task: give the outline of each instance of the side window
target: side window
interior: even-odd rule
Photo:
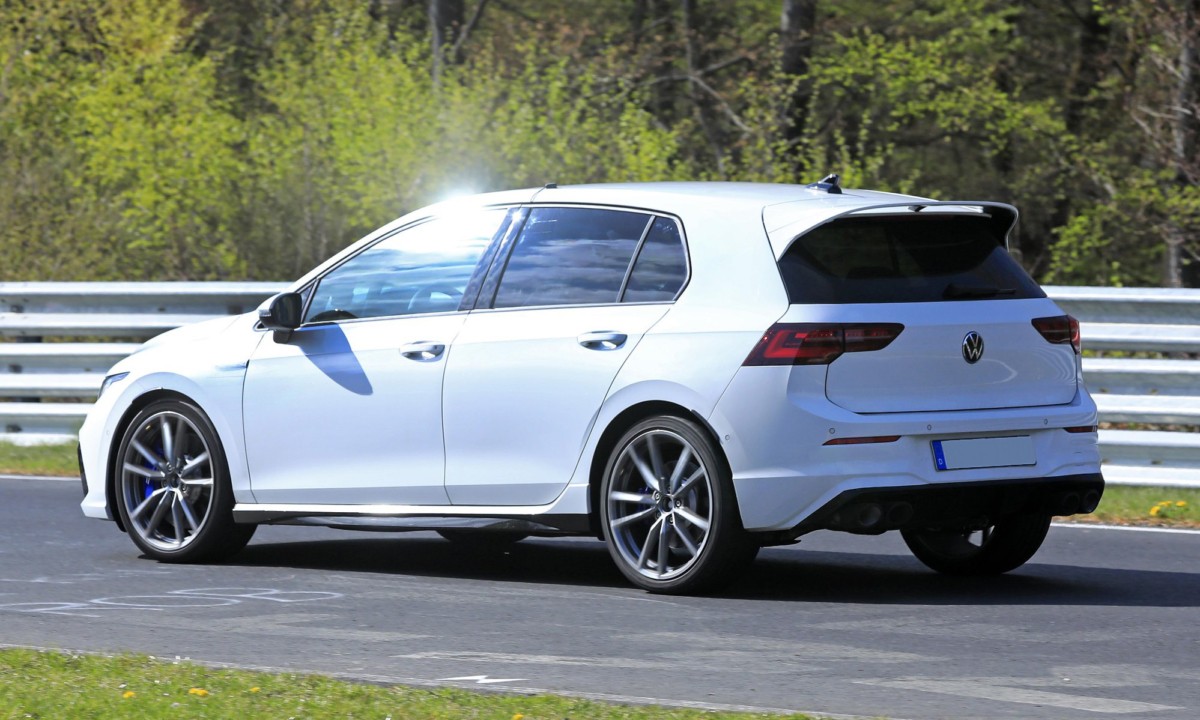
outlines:
[[[499,285],[493,306],[497,308],[562,305],[616,303],[634,253],[652,217],[642,213],[600,209],[551,207],[532,210],[509,258]]]
[[[674,300],[687,278],[687,259],[678,225],[675,221],[664,217],[656,217],[643,243],[635,262],[622,299],[623,302],[661,302]]]
[[[304,321],[317,322],[453,311],[458,309],[464,293],[484,254],[505,218],[506,209],[490,209],[451,217],[436,218],[398,232],[351,258],[324,276],[317,284]]]

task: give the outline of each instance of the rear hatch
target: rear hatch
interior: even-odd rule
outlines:
[[[780,322],[846,324],[846,351],[828,366],[825,393],[831,402],[857,413],[915,412],[1020,407],[1071,403],[1077,392],[1077,361],[1064,315],[1004,249],[1004,228],[982,213],[902,213],[841,217],[795,238],[778,262],[792,305]],[[877,350],[875,343],[855,352],[849,338],[856,329],[895,324],[904,326],[896,337]],[[1046,333],[1047,321],[1033,322],[1045,317],[1056,332]]]

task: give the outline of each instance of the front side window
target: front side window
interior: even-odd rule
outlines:
[[[506,209],[500,208],[465,213],[459,216],[436,218],[398,232],[353,257],[324,276],[316,286],[305,317],[305,323],[454,311],[459,309],[463,296],[485,253],[505,219]]]
[[[532,209],[508,260],[493,303],[494,308],[618,303],[624,280],[635,252],[653,217],[643,213],[603,209],[548,207]]]

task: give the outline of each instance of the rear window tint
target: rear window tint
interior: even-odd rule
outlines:
[[[632,269],[622,300],[626,302],[661,302],[674,300],[687,278],[687,259],[678,225],[673,220],[663,217],[656,217],[643,243]]]
[[[561,305],[616,303],[635,251],[651,219],[647,214],[600,209],[551,207],[532,210],[504,270],[493,306],[497,308]]]
[[[828,223],[796,239],[778,263],[792,304],[926,302],[949,300],[1042,298],[1046,295],[1007,252],[986,219],[957,216],[923,216],[847,218]]]

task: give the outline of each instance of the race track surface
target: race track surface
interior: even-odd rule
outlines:
[[[1054,527],[1042,551],[1025,568],[996,579],[938,577],[911,557],[896,533],[874,538],[819,532],[795,547],[765,549],[751,571],[732,589],[716,597],[671,598],[648,595],[625,584],[599,541],[530,539],[503,551],[467,552],[431,534],[361,534],[316,528],[265,527],[231,564],[174,567],[146,560],[113,524],[81,517],[79,482],[0,479],[0,644],[105,652],[132,651],[170,658],[327,673],[376,681],[560,693],[612,699],[919,719],[1126,717],[1196,719],[1200,707],[1200,535]]]

